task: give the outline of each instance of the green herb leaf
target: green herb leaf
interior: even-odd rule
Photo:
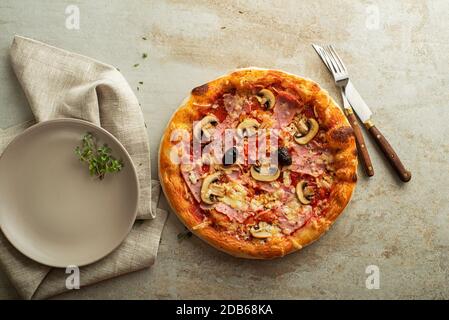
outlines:
[[[91,176],[94,176],[100,180],[104,179],[106,173],[113,173],[121,171],[123,167],[123,162],[114,158],[111,154],[112,150],[107,144],[102,145],[104,146],[97,147],[96,139],[94,138],[92,134],[88,132],[82,139],[82,146],[77,146],[75,149],[75,153],[78,157],[80,161],[88,164],[88,168]]]
[[[180,243],[183,240],[190,238],[192,236],[192,232],[188,230],[186,230],[182,232],[177,235],[177,238]]]

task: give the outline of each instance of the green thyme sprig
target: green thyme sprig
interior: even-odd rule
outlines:
[[[179,233],[177,236],[178,241],[180,242],[191,237],[193,235],[192,232],[186,229],[185,231]]]
[[[104,179],[106,173],[113,173],[121,171],[123,167],[123,162],[114,158],[111,154],[112,149],[105,144],[103,146],[97,147],[96,138],[89,132],[84,135],[82,142],[82,147],[78,146],[75,148],[75,152],[81,162],[84,162],[88,164],[90,175],[94,176],[100,180]]]

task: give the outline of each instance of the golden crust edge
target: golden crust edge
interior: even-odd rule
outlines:
[[[158,157],[159,167],[158,171],[163,191],[172,210],[186,227],[205,242],[220,250],[237,257],[256,259],[270,259],[280,257],[296,251],[317,240],[326,232],[344,210],[351,198],[356,185],[356,181],[343,181],[333,187],[330,208],[326,216],[311,221],[288,237],[283,238],[279,241],[272,241],[262,244],[242,241],[218,231],[209,226],[194,231],[194,226],[200,223],[190,210],[191,204],[182,193],[186,190],[181,176],[179,172],[179,166],[168,163],[168,154],[163,154],[162,150],[168,150],[171,145],[169,138],[171,132],[170,127],[178,123],[173,121],[185,109],[189,106],[193,98],[192,93],[182,101],[179,107],[174,113],[167,125],[161,140]],[[294,79],[318,86],[320,94],[324,95],[328,100],[328,104],[323,108],[327,109],[331,104],[334,115],[338,114],[339,124],[349,127],[349,123],[341,110],[327,92],[312,80],[278,70],[254,68],[246,68],[236,70],[226,75],[217,78],[206,84],[211,84],[235,76],[241,72],[258,71],[266,73],[271,72],[278,72]],[[355,143],[353,137],[344,150],[351,150],[353,156],[345,155],[350,160],[346,169],[348,171],[347,176],[356,177],[357,157],[354,153]],[[168,174],[168,167],[178,172],[175,176]],[[174,191],[179,191],[182,195],[178,194]]]

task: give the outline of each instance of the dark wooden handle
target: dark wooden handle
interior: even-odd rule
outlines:
[[[404,166],[396,153],[392,147],[383,135],[376,126],[370,123],[368,126],[368,130],[384,154],[403,182],[407,182],[411,180],[411,175],[410,171],[406,170]]]
[[[350,123],[353,129],[357,146],[358,152],[361,159],[362,165],[368,177],[374,176],[374,171],[373,167],[366,145],[361,129],[355,115],[352,111],[352,109],[345,109],[345,112]]]

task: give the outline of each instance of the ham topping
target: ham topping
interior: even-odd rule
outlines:
[[[282,212],[279,216],[278,220],[279,222],[279,226],[284,234],[289,235],[298,229],[305,225],[306,222],[311,218],[313,214],[312,207],[308,205],[306,206],[298,206],[300,207],[286,205],[280,209]]]
[[[218,202],[214,207],[217,211],[226,215],[231,220],[235,220],[240,223],[243,223],[245,220],[250,214],[246,212],[244,213],[240,211],[234,209],[228,205],[224,203],[220,202]]]
[[[183,178],[192,194],[197,202],[201,202],[201,197],[200,195],[201,191],[202,179],[200,179],[201,175],[201,168],[197,166],[189,165],[181,165],[181,171]]]
[[[235,95],[233,95],[228,93],[223,95],[223,100],[224,106],[228,114],[233,118],[237,118],[241,113],[246,111],[243,109],[247,109],[246,105],[248,104],[247,98],[243,96]]]
[[[305,146],[299,145],[293,146],[292,158],[293,162],[290,168],[292,172],[293,171],[299,173],[307,174],[311,175],[315,177],[319,176],[325,172],[326,164],[324,159],[328,156],[324,150],[314,149],[310,149]]]
[[[301,111],[301,107],[297,99],[289,93],[280,91],[277,96],[275,105],[274,110],[274,117],[276,121],[276,128],[283,128],[289,125],[293,120],[296,114]]]

